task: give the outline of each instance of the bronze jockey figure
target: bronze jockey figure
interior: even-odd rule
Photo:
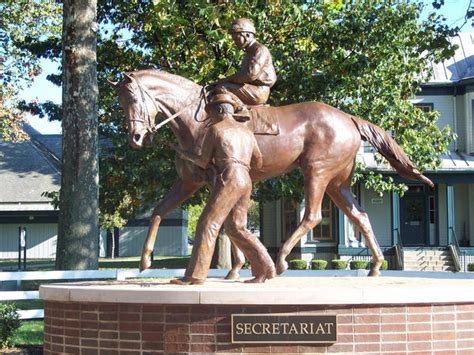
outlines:
[[[218,80],[216,84],[215,93],[221,93],[227,90],[238,97],[237,104],[236,115],[249,116],[244,105],[261,105],[266,103],[269,97],[270,89],[275,83],[277,78],[273,63],[271,54],[267,47],[258,42],[255,38],[255,27],[251,20],[245,18],[241,18],[234,21],[231,27],[230,32],[235,45],[240,49],[244,50],[245,54],[239,71],[231,76]]]

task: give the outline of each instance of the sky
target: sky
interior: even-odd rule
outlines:
[[[58,70],[58,64],[47,60],[42,60],[41,63],[43,70],[42,74],[37,77],[31,87],[23,91],[22,96],[27,102],[31,100],[46,101],[48,100],[57,103],[61,103],[61,89],[49,82],[45,77],[51,73],[56,73]],[[470,0],[444,0],[445,4],[438,12],[447,18],[446,23],[451,27],[460,26],[464,23],[464,19]],[[44,134],[56,134],[61,133],[61,126],[60,122],[50,122],[45,118],[41,118],[29,116],[27,120],[35,129]],[[431,4],[434,0],[422,0],[427,6],[421,17],[426,17],[432,8]],[[474,32],[470,21],[461,28],[461,32]]]

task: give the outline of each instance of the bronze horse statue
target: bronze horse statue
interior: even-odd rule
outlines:
[[[369,122],[319,102],[307,102],[278,107],[268,107],[279,126],[279,135],[255,135],[263,157],[263,167],[249,171],[253,182],[285,174],[296,168],[301,169],[304,179],[305,210],[303,218],[294,232],[281,248],[276,261],[276,269],[279,274],[287,269],[286,258],[299,240],[322,220],[321,210],[322,200],[325,192],[362,233],[371,252],[372,260],[369,276],[378,276],[380,267],[384,259],[383,254],[377,242],[367,215],[354,198],[351,191],[351,180],[354,168],[356,155],[362,140],[367,141],[383,155],[401,176],[433,186],[432,182],[420,173],[401,148],[383,129]],[[182,77],[159,70],[142,70],[125,74],[124,79],[118,83],[111,83],[117,91],[121,105],[128,120],[129,141],[133,148],[141,148],[154,133],[155,116],[167,119],[181,149],[192,151],[198,146],[206,130],[206,114],[202,87]],[[140,266],[141,272],[151,266],[151,256],[160,222],[168,212],[186,200],[207,182],[201,178],[197,166],[176,156],[175,164],[179,177],[165,197],[155,208],[152,214],[148,233],[144,245]],[[243,263],[241,259],[229,273],[229,277],[236,278]]]

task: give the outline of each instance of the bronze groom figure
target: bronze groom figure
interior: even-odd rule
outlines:
[[[195,240],[191,258],[187,266],[184,278],[172,280],[172,283],[184,285],[203,283],[207,276],[218,234],[223,224],[234,245],[240,249],[252,265],[252,272],[255,278],[247,282],[260,283],[275,276],[276,272],[274,264],[263,244],[247,229],[247,217],[252,187],[252,181],[249,174],[251,166],[258,169],[262,167],[262,156],[253,133],[243,124],[234,120],[233,115],[236,104],[231,94],[215,94],[206,107],[212,121],[203,143],[201,155],[197,155],[184,150],[176,146],[172,146],[180,156],[203,169],[212,169],[214,173],[211,195],[198,221]]]

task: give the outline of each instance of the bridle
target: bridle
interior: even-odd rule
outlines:
[[[142,117],[138,118],[130,119],[132,121],[142,122],[143,124],[148,123],[146,129],[150,133],[154,133],[160,129],[163,126],[181,114],[190,106],[202,100],[206,101],[207,97],[206,92],[206,86],[203,87],[199,96],[199,97],[194,100],[185,106],[180,110],[171,116],[160,122],[153,127],[151,123],[152,119],[146,103],[146,96],[148,96],[152,101],[154,105],[157,112],[160,112],[160,109],[157,104],[154,97],[150,93],[141,83],[135,76],[133,80],[135,80],[140,93],[141,103],[141,109]]]

